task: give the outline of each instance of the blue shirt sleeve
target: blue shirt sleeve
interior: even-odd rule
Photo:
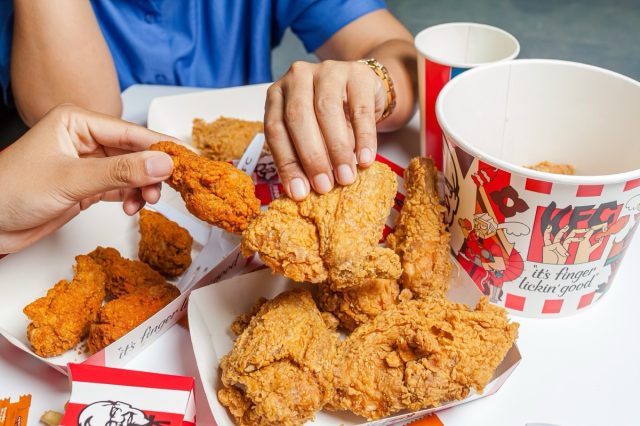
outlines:
[[[10,61],[13,27],[13,5],[11,0],[0,0],[0,88],[2,92],[2,100],[6,106],[11,103],[10,82]]]
[[[373,11],[385,8],[384,0],[293,0],[281,2],[276,11],[276,19],[278,26],[283,31],[290,26],[295,34],[300,38],[308,52],[312,53],[317,49],[339,30],[356,19]]]

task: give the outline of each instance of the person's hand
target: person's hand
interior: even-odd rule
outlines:
[[[99,201],[122,201],[124,211],[131,216],[142,208],[146,202],[156,203],[160,196],[160,182],[170,176],[173,167],[171,158],[163,152],[143,151],[152,143],[173,138],[153,132],[142,127],[104,115],[87,111],[70,105],[65,105],[55,108],[20,139],[0,153],[0,254],[18,251],[59,228],[82,210]]]
[[[357,170],[356,159],[360,167],[368,167],[375,159],[377,145],[376,122],[382,115],[386,106],[387,96],[381,80],[366,64],[355,62],[326,61],[319,64],[296,62],[282,78],[269,87],[267,94],[264,124],[266,138],[278,169],[283,186],[288,195],[296,200],[304,199],[312,188],[320,194],[330,191],[335,184],[348,185],[354,182]]]

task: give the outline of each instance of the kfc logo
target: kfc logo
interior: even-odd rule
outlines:
[[[146,417],[144,412],[135,408],[128,404],[120,401],[101,401],[90,404],[83,409],[78,418],[78,426],[152,426],[152,421]]]

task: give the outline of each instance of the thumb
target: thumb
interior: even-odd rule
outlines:
[[[67,191],[76,201],[98,194],[113,190],[148,186],[165,180],[171,175],[173,168],[173,162],[170,156],[166,153],[154,151],[145,151],[102,158],[84,158],[77,161],[78,167],[76,172],[67,175],[68,182]]]

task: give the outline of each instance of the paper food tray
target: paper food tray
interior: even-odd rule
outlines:
[[[273,298],[281,292],[300,285],[280,275],[273,275],[270,270],[266,269],[236,277],[193,291],[191,295],[188,311],[191,339],[199,372],[208,402],[218,426],[230,426],[235,425],[227,411],[218,401],[216,393],[221,386],[219,364],[220,359],[232,349],[235,336],[229,331],[229,326],[237,316],[248,311],[259,297]],[[339,425],[350,426],[366,424],[371,425],[391,425],[447,408],[475,400],[495,393],[519,363],[521,356],[515,344],[510,350],[481,395],[472,392],[466,399],[449,403],[439,407],[411,413],[404,413],[391,417],[367,423],[360,417],[344,412],[337,413],[322,411],[317,414],[315,420],[306,424],[321,425]],[[455,267],[448,299],[474,306],[481,295],[475,285],[455,262]]]
[[[146,207],[158,211],[187,229],[194,238],[194,245],[192,253],[193,263],[185,273],[173,282],[181,291],[180,296],[126,335],[99,352],[89,357],[82,348],[85,342],[59,356],[47,358],[40,357],[33,352],[26,336],[26,329],[29,321],[22,311],[25,306],[45,294],[59,280],[72,278],[75,255],[88,253],[98,246],[115,247],[125,258],[137,259],[139,235],[138,228],[138,215],[129,218],[123,211],[120,203],[99,203],[79,215],[59,230],[26,250],[0,259],[0,293],[3,306],[0,310],[0,333],[14,345],[66,374],[66,363],[87,363],[115,367],[122,366],[185,315],[189,292],[203,283],[215,282],[232,273],[244,259],[238,252],[239,237],[209,226],[190,215],[185,208],[179,195],[164,184],[162,199],[157,205]]]

